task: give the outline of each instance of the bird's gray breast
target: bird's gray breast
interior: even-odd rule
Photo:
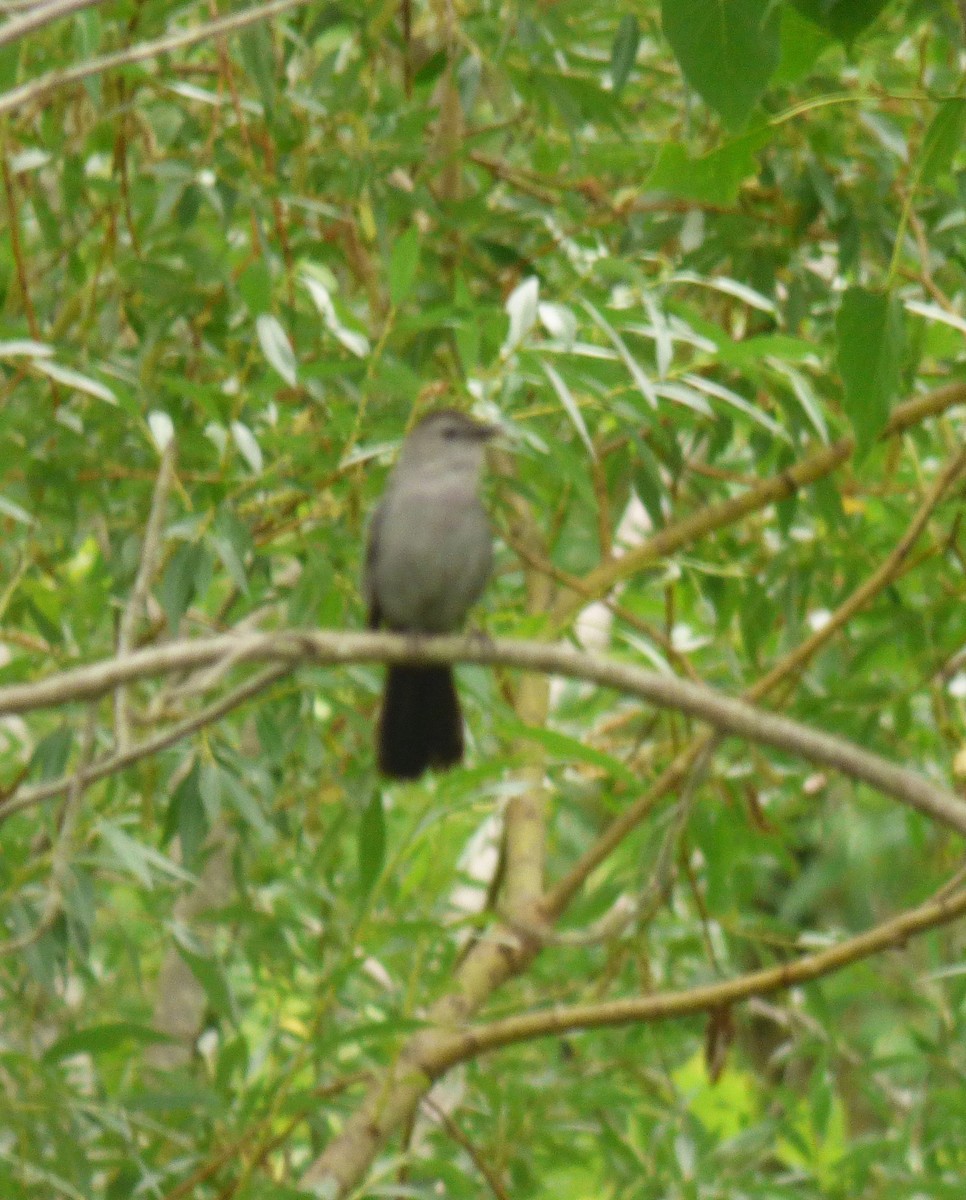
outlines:
[[[486,584],[491,565],[491,536],[486,516],[473,487],[467,487],[467,480],[459,477],[414,482],[391,488],[383,500],[367,571],[367,592],[376,600],[383,622],[390,628],[440,634],[458,629]]]

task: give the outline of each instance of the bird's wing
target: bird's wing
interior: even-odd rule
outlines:
[[[374,575],[374,564],[379,551],[379,537],[385,511],[384,504],[381,503],[374,512],[368,532],[362,580],[362,591],[367,610],[367,627],[374,630],[381,624],[381,614],[379,608]]]

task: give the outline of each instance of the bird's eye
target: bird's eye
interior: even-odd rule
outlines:
[[[444,439],[451,440],[458,436],[455,426],[445,426],[442,432]]]

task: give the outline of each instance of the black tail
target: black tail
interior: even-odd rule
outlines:
[[[415,780],[428,768],[447,768],[461,762],[463,753],[463,722],[451,668],[438,666],[428,667],[395,666],[389,667],[378,727],[378,763],[380,771],[390,779]]]

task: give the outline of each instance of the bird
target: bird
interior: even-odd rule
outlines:
[[[485,588],[492,567],[492,536],[489,521],[478,495],[487,444],[500,427],[478,421],[453,407],[429,412],[409,432],[369,526],[362,583],[368,626],[418,635],[448,634],[461,628],[469,611]],[[377,727],[377,764],[381,773],[392,780],[417,780],[428,769],[446,769],[462,762],[464,745],[463,720],[451,666],[393,664],[388,668]]]

